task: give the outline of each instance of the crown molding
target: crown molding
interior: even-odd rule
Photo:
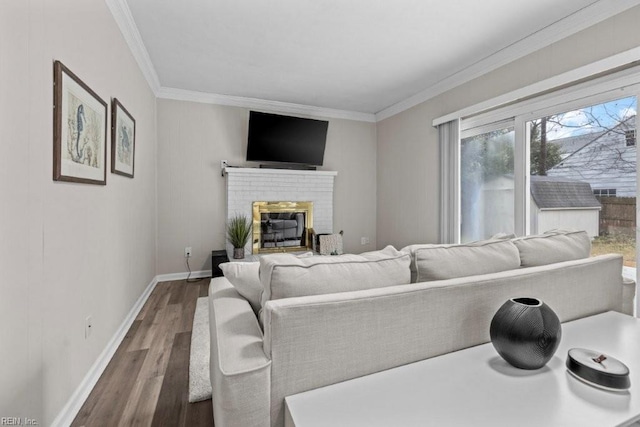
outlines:
[[[179,89],[173,88],[161,87],[155,95],[159,98],[204,103],[238,107],[292,114],[298,114],[316,117],[333,118],[369,122],[375,122],[375,115],[370,113],[342,110],[298,104],[244,97],[224,95]]]
[[[526,37],[446,78],[424,90],[410,97],[380,111],[375,114],[376,121],[380,121],[395,115],[485,74],[587,28],[639,4],[640,0],[599,0],[568,16]]]
[[[305,175],[311,177],[326,177],[337,176],[338,172],[336,171],[312,170],[282,169],[259,168],[237,167],[231,167],[227,166],[223,171],[228,175]]]
[[[122,34],[152,91],[156,95],[160,87],[160,82],[156,71],[140,35],[126,0],[105,0],[105,1],[115,20]]]
[[[566,92],[570,90],[575,98],[589,97],[595,94],[616,90],[640,83],[639,79],[640,59],[640,47],[634,48],[549,78],[464,108],[434,119],[432,123],[434,127],[452,120],[463,118],[469,128],[475,127],[480,123],[498,121],[506,114],[501,108],[509,104],[507,115],[512,117],[527,111],[537,111],[549,103],[549,99],[558,99],[558,104],[566,96]],[[535,96],[537,101],[524,101]],[[527,107],[520,107],[521,103],[526,103]],[[617,70],[613,74],[610,70]]]
[[[136,25],[126,0],[105,0],[131,51],[149,85],[156,96],[160,98],[248,108],[285,113],[369,122],[377,122],[391,117],[507,64],[600,22],[639,4],[640,0],[598,0],[571,15],[556,22],[457,72],[422,91],[408,98],[390,106],[374,114],[252,98],[201,92],[165,87],[161,87],[159,79]]]

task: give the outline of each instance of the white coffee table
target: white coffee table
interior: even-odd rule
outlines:
[[[286,426],[305,427],[348,426],[527,426],[535,427],[564,426],[628,426],[640,420],[640,320],[620,313],[608,312],[563,324],[562,340],[558,350],[547,366],[533,372],[510,367],[496,352],[490,343],[291,396],[286,397]],[[618,358],[630,368],[631,389],[626,392],[611,392],[597,389],[572,377],[565,368],[567,351],[574,347],[593,349]]]

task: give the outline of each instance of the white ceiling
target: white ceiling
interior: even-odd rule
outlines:
[[[614,3],[627,9],[634,1],[612,0],[537,0],[533,2],[508,0],[455,0],[441,1],[419,0],[180,0],[119,0],[131,13],[133,26],[137,31],[162,88],[172,88],[203,93],[272,101],[364,113],[377,113],[459,76],[468,79],[527,53],[524,47],[538,48],[611,15],[601,12]]]

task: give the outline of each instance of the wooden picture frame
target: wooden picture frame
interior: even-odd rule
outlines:
[[[78,77],[59,61],[55,60],[54,65],[54,97],[53,180],[102,185],[106,185],[107,113],[107,104],[88,86]]]
[[[111,172],[120,175],[132,178],[134,177],[135,156],[135,119],[116,98],[113,98],[111,104]]]

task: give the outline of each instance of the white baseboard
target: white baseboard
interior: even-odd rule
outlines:
[[[66,404],[52,423],[51,426],[58,427],[56,426],[65,427],[71,424],[91,392],[121,343],[132,324],[158,282],[158,275],[152,279],[152,280],[132,308],[112,338],[85,376]]]
[[[191,278],[205,278],[211,276],[211,270],[193,271],[190,276],[188,272],[159,275],[155,276],[133,306],[120,326],[105,348],[91,367],[77,388],[52,423],[51,426],[58,427],[65,427],[71,424],[109,363],[144,304],[157,284],[164,281],[183,280],[189,276]]]
[[[190,276],[188,272],[175,273],[158,275],[156,278],[157,282],[184,280],[189,276],[190,278],[200,278],[211,277],[212,271],[210,270],[202,270],[200,271],[193,271]]]

